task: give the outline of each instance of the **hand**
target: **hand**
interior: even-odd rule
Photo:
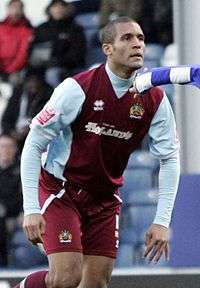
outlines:
[[[144,257],[148,257],[149,261],[149,262],[153,261],[156,263],[158,262],[163,254],[164,252],[165,256],[165,260],[168,261],[169,259],[169,228],[167,228],[161,225],[156,224],[152,224],[146,233],[145,248]]]
[[[136,88],[137,87],[132,86],[129,90],[130,93],[137,93],[138,95],[138,92]]]
[[[29,241],[30,241],[35,245],[38,243],[43,243],[42,236],[45,232],[46,223],[42,215],[38,213],[34,213],[36,214],[32,214],[25,216],[24,217],[23,228],[26,235]]]

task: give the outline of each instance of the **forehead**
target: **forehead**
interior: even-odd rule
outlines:
[[[17,9],[15,8],[22,9],[23,7],[23,6],[21,2],[19,1],[15,1],[17,2],[13,2],[8,5],[8,9],[10,8],[14,8]]]
[[[141,28],[138,23],[132,22],[128,22],[126,23],[118,23],[115,25],[116,33],[116,38],[120,38],[122,35],[131,33],[132,34],[134,35],[143,34],[143,32]]]

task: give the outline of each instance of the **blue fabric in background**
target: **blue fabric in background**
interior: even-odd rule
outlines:
[[[200,175],[182,175],[175,205],[172,221],[172,232],[171,255],[170,266],[178,267],[191,266],[200,266]]]

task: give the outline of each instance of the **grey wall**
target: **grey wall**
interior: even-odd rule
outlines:
[[[178,88],[176,91],[176,115],[181,143],[181,149],[182,171],[189,173],[200,173],[200,90],[196,88],[190,87],[188,88]],[[173,0],[174,22],[174,28],[175,42],[178,46],[178,64],[200,64],[200,32],[199,28],[200,10],[200,1],[196,0]]]

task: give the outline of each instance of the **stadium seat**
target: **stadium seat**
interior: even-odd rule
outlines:
[[[126,194],[126,198],[125,203],[129,206],[134,206],[134,207],[146,205],[156,205],[158,197],[158,189],[143,189],[139,190],[131,190]]]
[[[48,261],[47,262],[47,257],[36,247],[38,246],[31,245],[29,241],[27,239],[24,233],[21,229],[18,229],[13,235],[10,245],[10,254],[9,265],[10,267],[14,267],[20,269],[25,269],[32,268],[36,266],[42,266],[47,265]]]
[[[123,176],[124,178],[124,184],[120,190],[121,190],[122,194],[122,199],[125,201],[127,201],[127,195],[130,193],[134,193],[134,191],[143,190],[152,189],[153,185],[153,173],[152,169],[146,168],[136,168],[134,169],[126,169]]]
[[[147,44],[145,50],[145,60],[148,64],[148,61],[151,61],[154,66],[152,67],[160,66],[161,62],[161,61],[162,56],[163,58],[164,48],[162,45],[158,44]]]
[[[99,14],[95,12],[90,12],[92,13],[85,13],[77,15],[76,18],[77,23],[78,23],[86,29],[93,28],[98,28],[99,26]]]
[[[90,42],[93,35],[98,31],[99,27],[99,14],[97,13],[86,13],[78,15],[77,14],[76,19],[77,23],[81,25],[84,29],[89,46],[90,46]]]
[[[159,161],[154,157],[153,157],[151,153],[147,151],[137,150],[139,151],[136,151],[130,156],[126,170],[125,170],[123,175],[124,179],[124,184],[120,189],[122,193],[122,198],[124,202],[128,201],[128,196],[126,196],[130,193],[132,194],[134,191],[151,189],[157,186],[157,178],[156,176],[158,171],[159,165]]]
[[[130,207],[129,209],[131,226],[133,227],[137,234],[138,239],[137,237],[139,243],[144,241],[144,234],[153,221],[154,218],[156,213],[156,206],[154,205],[149,205],[147,206]]]
[[[120,244],[116,261],[115,266],[116,267],[129,267],[133,266],[134,262],[134,250],[132,245],[128,244]]]
[[[105,63],[105,57],[102,51],[98,36],[99,28],[99,14],[97,13],[86,13],[78,15],[76,17],[77,24],[78,23],[83,26],[85,33],[87,41],[87,47],[88,49],[86,59],[86,67],[91,68],[91,66],[103,63]]]
[[[88,51],[86,58],[86,66],[90,68],[94,68],[92,67],[95,66],[99,65],[103,63],[105,63],[105,57],[103,53],[101,48],[99,47],[90,47],[90,49]]]
[[[128,244],[132,245],[132,246],[136,244],[138,240],[137,237],[136,231],[131,226],[127,226],[125,227],[121,227],[120,230],[120,237],[119,239],[121,244]]]
[[[131,155],[128,162],[127,168],[143,168],[143,167],[147,168],[156,169],[157,168],[159,164],[158,160],[154,157],[153,156],[149,151],[138,150],[131,154]]]

